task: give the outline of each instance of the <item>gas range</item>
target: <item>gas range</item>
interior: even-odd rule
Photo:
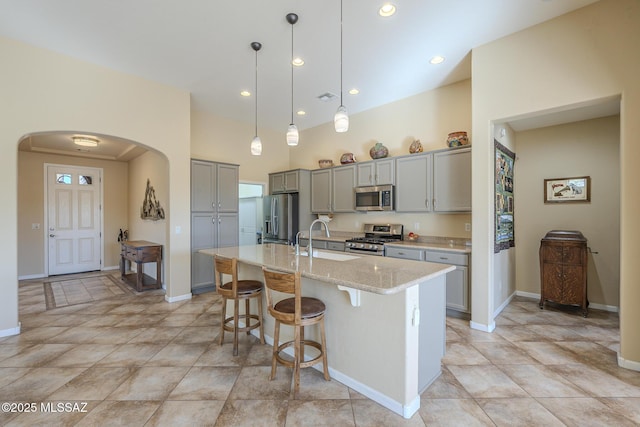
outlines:
[[[382,256],[384,255],[384,244],[390,242],[401,241],[403,238],[403,224],[364,224],[364,237],[357,237],[346,240],[345,245],[345,251],[359,253]]]

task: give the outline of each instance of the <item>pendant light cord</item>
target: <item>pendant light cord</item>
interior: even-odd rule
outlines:
[[[341,0],[340,5],[340,104],[343,105],[343,0]]]
[[[255,54],[255,135],[257,138],[258,134],[257,129],[258,128],[257,124],[258,116],[258,52],[256,49]]]
[[[291,70],[291,124],[294,124],[294,115],[293,111],[294,101],[294,81],[293,83],[294,75],[293,55],[294,49],[294,32],[293,28],[294,24],[293,22],[291,25],[291,64],[290,62]]]

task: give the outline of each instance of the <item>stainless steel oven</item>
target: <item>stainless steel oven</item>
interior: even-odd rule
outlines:
[[[384,255],[384,242],[399,241],[403,239],[403,224],[364,224],[364,230],[365,235],[362,237],[355,237],[345,241],[345,251],[348,252],[382,256]]]
[[[394,187],[391,185],[383,185],[381,186],[375,186],[357,187],[354,189],[355,195],[355,209],[359,211],[389,211],[394,210]]]

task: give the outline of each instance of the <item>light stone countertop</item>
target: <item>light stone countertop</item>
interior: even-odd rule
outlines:
[[[238,258],[239,262],[286,272],[300,271],[303,278],[309,278],[335,285],[340,285],[351,288],[379,294],[394,294],[455,269],[452,265],[424,262],[417,263],[413,261],[394,258],[329,251],[320,251],[331,255],[356,258],[342,261],[314,257],[312,260],[307,256],[295,255],[292,247],[276,244],[263,244],[236,247],[205,249],[198,251],[208,255],[220,254],[221,256]]]
[[[471,247],[470,245],[441,243],[427,242],[405,240],[399,242],[385,243],[385,247],[415,248],[418,249],[434,250],[451,252],[462,253],[468,254],[471,253]]]

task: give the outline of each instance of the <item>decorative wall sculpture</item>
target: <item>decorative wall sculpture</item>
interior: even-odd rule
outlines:
[[[165,219],[165,214],[164,210],[160,205],[159,201],[157,201],[155,193],[155,189],[151,186],[149,178],[147,182],[145,193],[145,197],[141,209],[141,218],[147,220],[158,220]]]
[[[494,254],[514,246],[514,168],[515,154],[501,144],[496,140],[494,140],[495,146],[495,227],[494,231],[495,239]]]

